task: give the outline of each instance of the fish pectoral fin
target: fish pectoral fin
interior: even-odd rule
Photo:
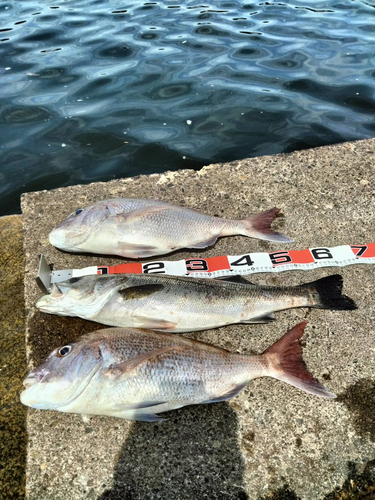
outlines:
[[[231,389],[222,395],[214,398],[210,400],[203,401],[202,404],[205,404],[214,403],[226,401],[235,397],[244,389],[246,388],[247,384],[248,383],[243,383],[245,384],[236,385]]]
[[[231,276],[215,278],[216,280],[225,281],[242,284],[257,286],[255,284],[247,280],[241,276],[239,275],[233,275],[235,276]]]
[[[117,254],[124,257],[130,257],[135,259],[140,258],[145,258],[160,254],[159,253],[160,248],[152,245],[133,244],[126,242],[127,243],[120,242],[119,245],[120,248]]]
[[[148,284],[146,285],[140,285],[128,287],[120,288],[118,291],[119,295],[125,300],[138,300],[149,296],[155,293],[164,289],[164,285],[160,284]]]
[[[149,422],[161,422],[167,420],[166,418],[163,418],[155,414],[151,413],[133,412],[129,414],[125,412],[122,417],[128,420],[138,421]]]
[[[166,331],[170,332],[176,329],[177,323],[156,318],[150,318],[136,315],[132,315],[133,326],[137,328],[142,328],[154,330]]]
[[[269,323],[275,321],[276,318],[275,318],[274,314],[270,313],[271,314],[266,314],[251,318],[251,319],[241,321],[241,323],[248,324],[258,324],[262,323],[264,324]]]
[[[146,402],[142,402],[130,404],[125,404],[127,403],[121,404],[122,403],[114,404],[110,407],[116,411],[125,411],[123,412],[137,410],[152,409],[157,406],[162,405],[167,403],[167,401],[144,401]]]
[[[137,243],[133,244],[127,242],[126,245],[127,248],[131,250],[135,250],[138,249],[142,250],[153,249],[157,248],[157,247],[150,245],[146,245]]]
[[[201,242],[195,243],[197,244],[188,245],[188,248],[197,249],[201,249],[206,248],[215,244],[219,236],[217,235],[215,235]]]
[[[111,378],[119,379],[128,376],[145,364],[150,361],[164,354],[179,350],[184,349],[184,346],[168,346],[163,348],[146,352],[141,354],[140,355],[117,364],[112,365],[104,372],[104,376]]]

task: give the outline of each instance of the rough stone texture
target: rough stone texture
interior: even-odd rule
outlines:
[[[28,417],[27,500],[112,499],[258,499],[279,491],[291,492],[288,498],[319,500],[345,481],[350,471],[349,462],[359,467],[375,457],[373,420],[367,416],[375,411],[374,382],[374,266],[357,265],[343,268],[345,292],[359,304],[357,311],[295,310],[278,313],[276,323],[269,325],[239,325],[188,335],[237,352],[261,352],[280,337],[289,327],[307,317],[309,322],[304,339],[304,358],[310,371],[340,396],[337,400],[325,400],[311,396],[275,380],[263,378],[252,382],[244,392],[229,403],[184,408],[170,413],[166,422],[156,424],[134,423],[103,417],[86,418],[54,412],[29,410]],[[284,215],[274,226],[296,240],[289,248],[301,249],[313,246],[364,243],[374,239],[373,168],[374,139],[302,151],[291,154],[257,158],[209,166],[198,172],[187,170],[27,194],[22,197],[25,230],[27,337],[29,367],[39,364],[52,349],[86,332],[102,326],[78,319],[49,316],[36,311],[33,305],[40,294],[35,282],[39,252],[56,265],[55,269],[79,267],[100,263],[115,264],[122,259],[67,254],[52,248],[48,242],[48,233],[55,224],[77,208],[108,197],[154,197],[193,207],[214,215],[241,218],[276,205],[281,208]],[[285,246],[238,237],[222,238],[214,247],[202,252],[178,252],[166,259],[277,250]],[[290,285],[313,280],[339,271],[330,268],[304,272],[299,271],[251,276],[253,282]]]
[[[0,253],[0,415],[0,500],[22,499],[24,495],[25,484],[26,441],[26,409],[18,400],[26,370],[24,294],[24,263],[22,227],[22,216],[17,216],[0,217],[0,234],[1,238]]]

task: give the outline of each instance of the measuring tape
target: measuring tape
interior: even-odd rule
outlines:
[[[245,275],[257,273],[279,272],[291,270],[309,270],[324,267],[341,267],[354,264],[375,264],[375,243],[361,245],[344,245],[330,248],[326,247],[318,247],[301,250],[292,250],[267,253],[248,253],[243,255],[210,257],[205,259],[201,258],[192,258],[176,261],[155,261],[146,263],[136,262],[126,263],[113,266],[92,266],[80,269],[54,270],[47,263],[43,255],[40,256],[39,269],[37,280],[38,284],[43,291],[50,292],[51,283],[58,283],[73,278],[90,275],[103,275],[135,273],[136,274],[165,274],[179,276],[188,276],[200,278],[213,278],[234,275]]]
[[[326,247],[317,247],[301,250],[289,250],[266,253],[250,253],[232,256],[221,256],[204,258],[192,258],[176,261],[155,261],[146,263],[136,262],[126,263],[113,266],[91,266],[80,269],[58,270],[53,270],[43,255],[40,256],[38,277],[36,279],[38,284],[43,291],[50,292],[51,284],[61,282],[73,278],[90,275],[135,274],[165,274],[179,276],[188,276],[200,278],[213,278],[234,275],[245,275],[258,273],[279,272],[291,270],[309,270],[324,267],[341,267],[354,264],[375,264],[375,243],[360,245],[344,245],[330,248]]]

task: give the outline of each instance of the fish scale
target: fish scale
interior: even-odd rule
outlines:
[[[189,210],[166,209],[152,213],[143,216],[132,224],[128,225],[125,230],[128,237],[132,240],[135,238],[148,238],[149,243],[155,245],[160,236],[153,234],[153,228],[158,227],[163,227],[163,239],[166,246],[173,250],[178,246],[182,247],[193,246],[200,243],[202,239],[201,233],[204,226],[205,230],[205,239],[209,240],[222,232],[227,224],[225,220],[208,216]]]

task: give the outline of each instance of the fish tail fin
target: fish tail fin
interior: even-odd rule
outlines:
[[[271,209],[263,212],[256,215],[251,216],[241,221],[243,228],[242,234],[246,236],[252,237],[260,239],[265,240],[283,243],[289,243],[294,241],[291,239],[273,230],[270,226],[278,213],[281,211],[275,207]]]
[[[337,274],[335,275],[331,275],[303,285],[301,286],[313,289],[313,296],[315,303],[311,307],[318,308],[336,310],[353,310],[357,309],[357,306],[351,298],[342,294],[343,283],[343,279],[341,275]]]
[[[302,349],[299,343],[299,340],[303,334],[307,321],[298,324],[291,329],[282,337],[262,354],[267,365],[267,375],[285,382],[306,392],[319,396],[329,398],[334,398],[337,396],[332,393],[310,374],[305,367],[302,358]]]

